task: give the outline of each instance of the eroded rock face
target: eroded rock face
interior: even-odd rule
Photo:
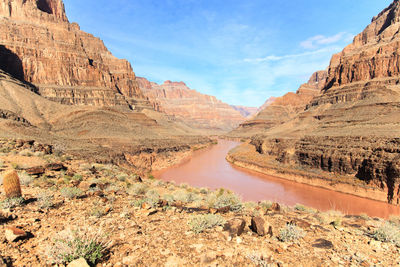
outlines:
[[[312,75],[308,82],[300,86],[296,93],[290,92],[281,97],[276,98],[272,97],[267,100],[255,117],[243,123],[236,129],[230,133],[230,135],[242,137],[247,137],[261,133],[264,131],[284,123],[294,117],[300,112],[304,110],[307,104],[312,100],[314,96],[318,95],[325,84],[326,76],[326,71],[318,71]]]
[[[107,49],[101,40],[80,30],[78,24],[69,22],[67,18],[62,0],[6,0],[0,3],[0,61],[5,63],[5,71],[18,78],[23,79],[37,86],[41,95],[49,99],[66,104],[73,104],[103,106],[123,106],[133,108],[151,107],[137,85],[135,75],[129,62],[115,58]]]
[[[400,129],[400,66],[398,62],[400,49],[400,2],[396,0],[386,9],[373,19],[371,24],[361,33],[355,37],[353,43],[348,46],[340,53],[333,56],[328,71],[327,82],[320,94],[314,97],[302,112],[297,115],[290,121],[264,132],[262,136],[254,138],[252,142],[256,147],[258,152],[272,157],[281,164],[298,165],[302,168],[317,169],[342,175],[349,175],[368,184],[386,191],[388,202],[399,205],[400,179],[399,169],[400,163],[400,150],[398,136]]]
[[[145,95],[153,102],[155,107],[167,114],[176,116],[192,127],[197,128],[216,130],[231,130],[244,120],[244,117],[236,110],[229,105],[217,99],[213,96],[201,94],[195,90],[191,89],[183,82],[175,82],[167,81],[160,85],[149,81],[144,78],[138,78],[138,82]]]

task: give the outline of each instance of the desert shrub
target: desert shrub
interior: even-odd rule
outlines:
[[[116,177],[118,181],[124,182],[130,177],[126,174],[119,174],[121,175],[117,175]]]
[[[149,189],[148,185],[141,183],[135,183],[129,188],[128,193],[128,194],[138,196],[138,195],[142,195],[146,194],[146,193]]]
[[[148,179],[153,180],[156,178],[151,174],[149,174],[148,177]]]
[[[164,194],[161,198],[163,200],[167,201],[169,203],[173,203],[174,201],[174,197],[172,195],[168,194]]]
[[[141,207],[144,202],[145,204],[146,200],[144,199],[137,199],[133,200],[130,204],[132,206],[137,207]]]
[[[83,180],[83,176],[78,174],[76,174],[70,179],[78,181],[82,181]]]
[[[180,201],[186,203],[191,203],[200,199],[200,197],[194,193],[192,192],[188,192],[184,190],[179,190],[175,192],[174,192],[173,196],[175,201]]]
[[[261,255],[262,256],[255,254],[251,254],[247,255],[247,258],[253,262],[256,266],[265,267],[266,267],[273,266],[268,263],[267,259],[266,259]]]
[[[66,264],[79,258],[83,258],[92,265],[94,265],[100,261],[104,257],[111,245],[107,237],[103,235],[101,229],[97,230],[90,228],[83,228],[74,230],[68,229],[58,233],[56,237],[48,248],[47,251],[47,255],[51,260],[53,262],[59,264]]]
[[[54,197],[53,195],[43,191],[38,194],[37,203],[38,203],[38,207],[42,209],[48,209],[54,206],[53,200],[54,202]]]
[[[209,193],[209,189],[205,188],[200,188],[200,193],[206,195]]]
[[[283,241],[281,242],[294,241],[304,237],[305,235],[304,230],[301,228],[295,225],[291,224],[287,224],[284,228],[280,229],[278,237],[278,240]]]
[[[8,198],[1,202],[1,206],[3,209],[7,209],[14,208],[20,206],[22,206],[24,204],[25,200],[23,197],[17,197],[13,198]]]
[[[389,222],[387,222],[384,224],[375,231],[372,235],[376,240],[384,242],[389,242],[394,244],[400,247],[400,228],[397,226]]]
[[[188,224],[192,232],[197,233],[197,234],[209,229],[213,228],[217,226],[224,225],[225,223],[225,219],[221,216],[217,214],[207,214],[205,215],[194,215],[189,219]]]
[[[243,205],[240,198],[236,195],[232,193],[219,190],[219,191],[214,192],[208,196],[207,201],[209,207],[219,209],[219,208],[230,207],[230,210],[234,212],[238,212],[242,210],[243,209]]]
[[[361,219],[365,220],[369,220],[370,218],[366,213],[362,213],[359,215]]]
[[[106,216],[106,209],[103,207],[98,206],[95,206],[89,211],[89,215],[92,216],[99,218],[104,216],[105,214]]]
[[[150,206],[155,207],[159,201],[160,197],[159,193],[155,190],[149,190],[146,194],[146,201]]]
[[[20,172],[18,175],[20,179],[20,183],[23,185],[28,186],[34,181],[34,178],[32,176],[25,172]]]
[[[250,210],[252,210],[256,208],[257,207],[257,203],[250,201],[249,202],[245,202],[244,205],[245,209]]]
[[[300,204],[296,204],[294,207],[295,210],[302,211],[306,211],[307,209],[304,205]]]
[[[271,208],[273,203],[270,201],[262,201],[260,204],[261,208],[265,211]]]
[[[65,187],[61,189],[60,192],[63,197],[71,199],[74,198],[82,196],[83,193],[82,190],[76,187]]]
[[[395,215],[391,215],[389,218],[389,222],[395,225],[400,226],[400,216]]]
[[[3,168],[4,166],[4,161],[2,160],[0,160],[0,168]]]

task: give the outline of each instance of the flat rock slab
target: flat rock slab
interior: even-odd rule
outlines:
[[[324,239],[318,239],[313,242],[315,242],[312,246],[312,247],[326,249],[332,249],[333,247],[333,243],[331,241]]]
[[[23,239],[27,238],[28,236],[27,232],[24,231],[24,230],[17,228],[13,226],[9,226],[5,228],[5,236],[8,242],[14,242]]]

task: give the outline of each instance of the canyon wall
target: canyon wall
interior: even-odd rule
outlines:
[[[131,66],[126,60],[117,59],[107,49],[102,41],[90,34],[81,31],[78,24],[69,22],[67,18],[62,0],[3,0],[0,4],[0,60],[2,69],[16,77],[27,81],[35,85],[41,95],[51,100],[66,104],[72,104],[102,106],[121,106],[131,109],[151,108],[147,100],[137,85],[136,78]]]
[[[346,176],[352,176],[355,183],[360,182],[386,192],[388,202],[395,204],[400,204],[400,146],[399,138],[400,128],[400,67],[399,63],[400,47],[400,2],[396,0],[377,16],[373,18],[371,24],[361,33],[355,37],[353,43],[349,45],[341,52],[333,56],[328,69],[326,83],[319,95],[314,96],[303,111],[290,120],[278,126],[265,131],[252,139],[252,144],[256,147],[257,153],[264,156],[266,162],[273,164],[280,164],[289,168],[296,168],[313,172],[320,171],[337,174],[337,181]]]
[[[296,93],[290,92],[281,97],[272,97],[267,100],[254,117],[242,123],[233,131],[229,133],[229,136],[236,137],[250,137],[254,135],[262,133],[269,129],[282,124],[296,116],[299,112],[303,111],[308,103],[312,100],[314,96],[318,95],[325,84],[325,82],[327,75],[326,71],[318,71],[311,76],[308,82],[300,86]]]
[[[146,78],[138,78],[139,87],[150,100],[157,109],[170,115],[173,115],[195,128],[206,129],[213,131],[227,131],[231,130],[245,120],[241,113],[229,105],[219,100],[213,96],[202,94],[190,88],[183,82],[175,82],[167,81],[160,85],[153,82],[149,82]]]

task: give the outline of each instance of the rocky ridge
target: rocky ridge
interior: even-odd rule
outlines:
[[[232,129],[245,119],[241,114],[241,113],[229,105],[217,99],[213,96],[202,94],[190,88],[183,82],[176,82],[166,81],[161,85],[151,82],[144,78],[138,78],[139,87],[150,100],[157,109],[164,112],[169,115],[173,115],[195,128],[223,131],[228,131]]]
[[[367,186],[372,186],[386,194],[386,201],[398,205],[400,201],[400,149],[398,139],[398,133],[400,129],[400,98],[398,52],[400,48],[400,37],[398,33],[400,29],[400,2],[396,0],[377,16],[373,18],[371,24],[361,33],[355,37],[353,43],[348,46],[341,52],[333,56],[328,71],[326,83],[320,94],[316,96],[309,102],[304,110],[291,120],[279,126],[263,132],[260,136],[254,137],[252,143],[258,152],[266,158],[262,164],[266,166],[271,162],[283,164],[289,168],[296,166],[310,171],[317,170],[352,176],[355,183],[362,182]]]
[[[41,95],[51,100],[70,105],[74,104],[98,106],[120,106],[130,109],[152,108],[138,87],[135,75],[129,62],[118,59],[109,52],[101,40],[88,33],[81,31],[77,23],[69,23],[62,0],[6,0],[0,3],[0,60],[2,69],[20,79],[34,84]]]

